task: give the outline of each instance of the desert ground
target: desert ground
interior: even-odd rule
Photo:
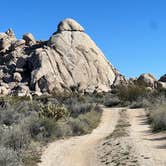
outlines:
[[[43,151],[41,159],[41,163],[37,164],[40,166],[101,166],[108,165],[112,166],[117,165],[130,165],[135,166],[139,165],[144,166],[166,166],[166,133],[153,133],[150,127],[147,122],[147,117],[145,113],[144,109],[137,109],[115,108],[103,108],[103,112],[100,124],[92,133],[87,135],[74,137],[67,139],[59,140],[49,144]]]

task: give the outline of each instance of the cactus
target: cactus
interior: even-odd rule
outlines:
[[[42,106],[41,109],[40,113],[39,114],[40,116],[50,118],[57,120],[61,119],[62,118],[66,118],[64,117],[68,116],[68,112],[66,108],[63,106],[61,106],[53,104],[50,104],[46,106]]]

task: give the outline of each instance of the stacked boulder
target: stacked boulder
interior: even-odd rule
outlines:
[[[9,29],[8,31],[4,33],[0,33],[0,53],[5,53],[5,52],[10,50],[11,47],[16,41],[17,40],[12,29]]]
[[[154,89],[155,87],[155,83],[156,85],[157,80],[152,74],[148,73],[143,73],[145,74],[141,74],[137,80],[137,83],[140,85]]]
[[[0,33],[0,95],[18,94],[18,97],[21,91],[20,89],[24,88],[26,85],[26,89],[29,89],[28,83],[29,79],[29,76],[26,76],[26,73],[28,73],[27,62],[29,55],[27,52],[32,44],[30,40],[29,39],[29,44],[26,40],[22,39],[19,40],[16,38],[12,29],[9,29],[8,31],[4,33]],[[26,95],[31,92],[27,90],[27,91],[20,95]],[[27,35],[26,33],[23,38]]]
[[[20,41],[15,37],[14,32],[10,29],[5,33],[0,33],[0,94],[6,95],[7,94],[15,94],[21,96],[26,95],[29,93],[41,94],[46,93],[52,93],[53,91],[60,92],[76,89],[83,92],[105,91],[109,91],[113,85],[116,86],[122,83],[126,83],[127,81],[107,60],[102,52],[85,32],[84,28],[73,19],[65,19],[59,23],[57,31],[52,35],[48,41],[36,41],[33,35],[27,32]]]
[[[159,89],[166,89],[166,74],[162,76],[159,80],[157,85]]]
[[[151,74],[149,73],[143,73],[145,74],[141,74],[138,78],[130,78],[128,82],[129,84],[133,85],[137,85],[147,87],[147,89],[155,90],[156,89],[160,90],[161,89],[166,89],[166,74],[164,75],[158,80]]]

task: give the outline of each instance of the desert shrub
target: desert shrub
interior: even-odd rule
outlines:
[[[72,96],[74,95],[69,91],[67,91],[61,92],[56,89],[53,89],[51,93],[52,97],[60,99],[60,100],[64,100],[71,97]]]
[[[96,128],[100,120],[101,113],[101,109],[99,112],[93,111],[87,112],[84,117],[84,115],[80,115],[80,119],[81,119],[88,124],[88,132],[89,132],[94,128]]]
[[[152,104],[150,100],[149,102],[149,99],[141,98],[143,99],[138,99],[137,101],[133,101],[130,105],[129,107],[132,109],[141,108],[147,108],[151,107]]]
[[[130,107],[131,109],[144,108],[144,106],[142,102],[143,101],[135,101],[131,103]]]
[[[91,132],[93,128],[97,127],[101,114],[101,108],[97,105],[92,103],[84,96],[75,97],[68,96],[64,96],[59,99],[51,97],[44,97],[38,98],[32,101],[27,99],[9,98],[4,98],[0,99],[0,146],[6,149],[6,153],[3,155],[7,157],[0,156],[0,165],[3,166],[3,162],[6,162],[9,166],[8,161],[12,160],[13,166],[22,164],[23,165],[35,165],[34,163],[40,158],[36,157],[39,156],[35,149],[41,145],[41,143],[47,142],[58,138],[84,134]],[[33,151],[30,146],[32,142],[36,142],[40,144],[35,146]],[[18,162],[15,163],[16,159]],[[9,152],[9,157],[7,156]]]
[[[166,97],[162,94],[158,94],[154,96],[153,96],[149,99],[152,104],[152,106],[158,108],[162,105],[165,105],[166,101]]]
[[[41,146],[39,142],[33,141],[29,144],[28,149],[28,150],[23,153],[22,154],[22,161],[24,166],[37,166],[36,162],[37,163],[41,162],[41,158],[40,157],[42,153],[41,149],[39,147]]]
[[[0,97],[0,107],[2,108],[6,108],[6,105],[7,107],[9,103],[8,100],[7,101],[4,97]]]
[[[72,103],[69,105],[68,106],[68,110],[69,110],[72,117],[76,117],[80,115],[81,114],[82,114],[86,113],[90,111],[94,108],[93,104],[87,103],[82,103],[76,102],[78,103]]]
[[[43,118],[39,118],[35,120],[31,123],[29,129],[30,127],[30,133],[31,137],[35,139],[35,140],[42,141],[48,140],[50,138],[54,136],[56,130],[56,126],[55,121],[54,119]]]
[[[51,119],[46,117],[37,119],[32,124],[31,122],[30,130],[31,136],[36,140],[41,141],[45,141],[54,138],[64,137],[74,135],[80,135],[85,134],[89,132],[94,128],[98,126],[97,125],[100,119],[102,109],[98,106],[94,106],[92,111],[89,110],[89,112],[81,111],[82,112],[76,115],[78,116],[71,116],[69,117],[65,120],[60,120],[56,121],[56,120],[51,118]]]
[[[131,102],[136,101],[140,98],[144,97],[148,95],[148,92],[145,87],[143,87],[135,85],[130,85],[128,86],[120,86],[117,90],[117,96],[118,96],[120,100],[125,101],[129,101]]]
[[[150,122],[154,131],[166,130],[166,105],[161,105],[155,109],[150,111],[149,116]]]
[[[56,125],[55,129],[56,127],[54,134],[56,138],[65,137],[72,136],[73,135],[71,127],[67,122],[61,121],[62,122],[57,122]]]
[[[69,122],[68,123],[71,128],[73,135],[80,135],[88,133],[94,128],[96,128],[100,120],[101,112],[101,110],[97,111],[91,111],[84,114],[80,114],[77,118],[70,118]]]
[[[13,105],[9,104],[5,106],[5,108],[1,106],[0,109],[0,124],[3,124],[9,126],[13,125],[18,124],[22,121],[21,120],[25,119],[26,117],[30,117],[30,116],[35,114],[35,113],[39,112],[40,108],[39,103],[38,105],[28,101],[20,101],[22,102],[18,102]]]
[[[88,94],[81,97],[85,99],[83,100],[89,103],[93,103],[102,104],[104,102],[104,98],[106,94],[109,94],[107,93],[106,93],[102,92],[104,93],[100,92],[102,93],[98,93]]]
[[[2,112],[1,110],[0,116],[0,120],[2,125],[3,124],[9,126],[13,124],[14,123],[16,123],[19,119],[19,115],[13,108],[9,109],[10,108],[6,109],[5,108]]]
[[[70,126],[68,125],[66,120],[60,121],[56,121],[56,120],[51,118],[51,119],[45,117],[43,118],[39,118],[33,121],[30,126],[30,134],[33,139],[37,141],[47,141],[61,137],[65,136],[69,136],[73,134],[72,133]]]
[[[73,135],[79,135],[87,133],[86,132],[86,129],[85,131],[86,127],[84,126],[86,126],[85,122],[80,120],[79,118],[73,119],[72,117],[69,122],[68,121],[70,128],[71,126],[72,134]]]
[[[104,102],[104,105],[107,107],[111,107],[116,106],[120,104],[120,102],[119,98],[115,97],[117,98],[113,97],[115,98],[106,98]]]
[[[63,104],[67,105],[65,106],[70,106],[70,105],[82,102],[86,102],[85,101],[84,97],[79,97],[81,98],[75,97],[71,97],[67,98],[67,99],[63,101]]]
[[[101,113],[103,110],[100,105],[96,104],[94,107],[93,111]]]
[[[4,133],[3,136],[2,141],[6,147],[11,148],[15,151],[19,151],[23,149],[26,149],[30,142],[30,136],[27,130],[23,128],[21,127],[23,126],[17,125],[15,126],[14,126]]]
[[[52,118],[56,120],[58,120],[62,118],[63,117],[67,116],[68,111],[67,110],[64,106],[55,105],[53,104],[48,104],[50,105],[43,106],[41,107],[40,116],[46,117],[48,118]]]
[[[0,165],[3,166],[21,166],[22,164],[22,162],[20,158],[18,157],[17,152],[12,149],[1,146],[0,147]]]

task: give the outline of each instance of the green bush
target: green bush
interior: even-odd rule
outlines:
[[[117,95],[121,101],[127,101],[131,102],[136,101],[140,98],[142,98],[148,95],[149,92],[147,91],[145,87],[143,87],[135,85],[130,85],[128,86],[122,86],[118,87],[117,91]]]

